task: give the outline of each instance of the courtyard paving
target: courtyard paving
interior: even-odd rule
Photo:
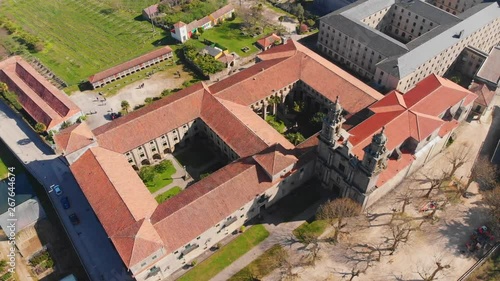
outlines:
[[[99,95],[99,89],[84,92],[78,91],[74,92],[69,96],[71,100],[79,106],[83,113],[87,114],[87,123],[91,129],[98,127],[106,123],[111,121],[110,112],[119,112],[121,109],[121,101],[126,100],[129,102],[131,111],[135,105],[144,104],[145,98],[151,97],[151,98],[159,96],[163,90],[181,87],[186,78],[191,79],[190,76],[183,72],[179,65],[180,72],[182,73],[181,78],[176,78],[169,74],[171,72],[159,72],[154,74],[148,79],[141,80],[130,84],[119,90],[117,94],[103,101],[104,97]],[[145,87],[138,88],[142,83]],[[94,114],[88,114],[91,112],[98,112]]]
[[[416,230],[411,234],[408,242],[399,246],[393,255],[383,255],[379,262],[372,262],[365,272],[360,274],[355,280],[365,281],[390,280],[420,280],[419,272],[431,272],[435,267],[435,262],[439,260],[451,267],[438,274],[439,280],[455,280],[477,261],[474,257],[466,253],[464,246],[473,230],[485,223],[487,219],[477,184],[473,183],[469,189],[473,196],[467,199],[461,197],[460,202],[449,205],[442,211],[437,212],[438,222],[424,224],[421,230]],[[304,266],[299,262],[304,258],[305,252],[299,249],[300,245],[294,245],[289,248],[292,263],[296,265],[294,272],[297,280],[313,281],[318,280],[340,280],[349,279],[353,269],[365,269],[366,265],[361,257],[353,252],[353,248],[357,245],[370,245],[375,246],[384,243],[391,234],[388,225],[391,219],[392,209],[401,207],[401,203],[397,199],[397,194],[404,186],[400,186],[369,209],[365,215],[351,220],[346,229],[350,234],[342,238],[339,244],[335,245],[322,243],[320,257],[315,266]],[[462,144],[468,144],[474,156],[479,152],[490,125],[490,119],[487,115],[481,122],[475,121],[465,123],[456,130],[458,138],[446,151],[433,159],[417,173],[424,174],[433,174],[449,167],[449,161],[446,156],[451,150],[459,148]],[[406,215],[414,217],[421,217],[422,213],[417,212],[424,202],[420,195],[424,192],[416,190],[411,203],[407,208]],[[470,161],[456,171],[456,178],[461,178],[464,183],[471,172],[474,157]],[[281,279],[281,273],[277,270],[262,280],[268,281]],[[426,189],[429,184],[422,184],[415,189]]]

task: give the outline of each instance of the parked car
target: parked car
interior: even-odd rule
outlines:
[[[63,192],[59,185],[53,185],[51,186],[52,188],[58,196],[62,195]]]
[[[69,209],[70,207],[70,205],[69,200],[67,196],[63,197],[62,197],[60,201],[64,209]]]
[[[76,214],[74,213],[70,215],[69,216],[70,220],[73,225],[77,225],[81,222],[80,221]]]

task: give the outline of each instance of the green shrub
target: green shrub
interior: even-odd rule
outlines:
[[[155,172],[153,167],[149,166],[145,166],[141,168],[139,174],[140,178],[145,182],[149,182],[153,180],[155,176]]]
[[[41,124],[40,122],[36,124],[34,128],[37,133],[44,133],[42,132],[46,131],[46,127],[42,122]]]
[[[8,272],[6,273],[0,277],[0,280],[5,281],[10,279],[11,277],[12,279],[12,273],[10,272]]]

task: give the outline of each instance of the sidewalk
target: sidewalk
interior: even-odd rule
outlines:
[[[292,236],[292,231],[303,223],[308,219],[315,215],[317,209],[321,203],[317,202],[288,222],[281,222],[276,225],[272,223],[276,218],[269,214],[264,214],[264,219],[267,223],[263,224],[270,233],[269,237],[235,261],[214,277],[209,281],[224,281],[230,278],[277,243],[283,246],[286,246],[287,237]]]

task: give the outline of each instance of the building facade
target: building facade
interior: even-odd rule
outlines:
[[[117,80],[125,77],[136,72],[144,69],[154,65],[165,60],[170,59],[173,57],[172,49],[167,46],[161,48],[126,62],[111,68],[90,76],[88,80],[94,89],[98,88]]]
[[[75,125],[55,136],[56,143],[65,154],[74,176],[125,265],[136,280],[161,280],[196,259],[199,255],[313,176],[316,138],[311,138],[296,147],[264,120],[270,114],[286,114],[285,102],[304,101],[310,109],[319,110],[339,95],[344,101],[346,111],[355,114],[382,98],[382,95],[324,59],[297,43],[290,41],[259,54],[259,63],[210,86],[198,83],[93,130],[83,125]],[[162,204],[156,202],[133,169],[149,163],[198,138],[203,138],[228,159],[230,163]],[[94,188],[98,181],[100,189]]]
[[[328,114],[324,121],[318,144],[318,160],[315,167],[319,177],[326,188],[338,191],[341,196],[350,197],[364,206],[368,207],[399,184],[402,180],[436,155],[445,147],[452,132],[469,113],[477,96],[446,79],[431,75],[420,82],[412,89],[404,95],[396,91],[392,91],[383,99],[368,107],[373,114],[364,121],[348,130],[343,129],[344,119],[341,104],[338,100],[330,106]]]
[[[487,54],[500,40],[500,11],[497,3],[479,3],[470,7],[459,14],[455,15],[423,1],[406,1],[384,0],[365,1],[361,0],[321,18],[317,46],[322,53],[382,87],[405,92],[430,74],[443,75],[466,47],[469,46]]]

